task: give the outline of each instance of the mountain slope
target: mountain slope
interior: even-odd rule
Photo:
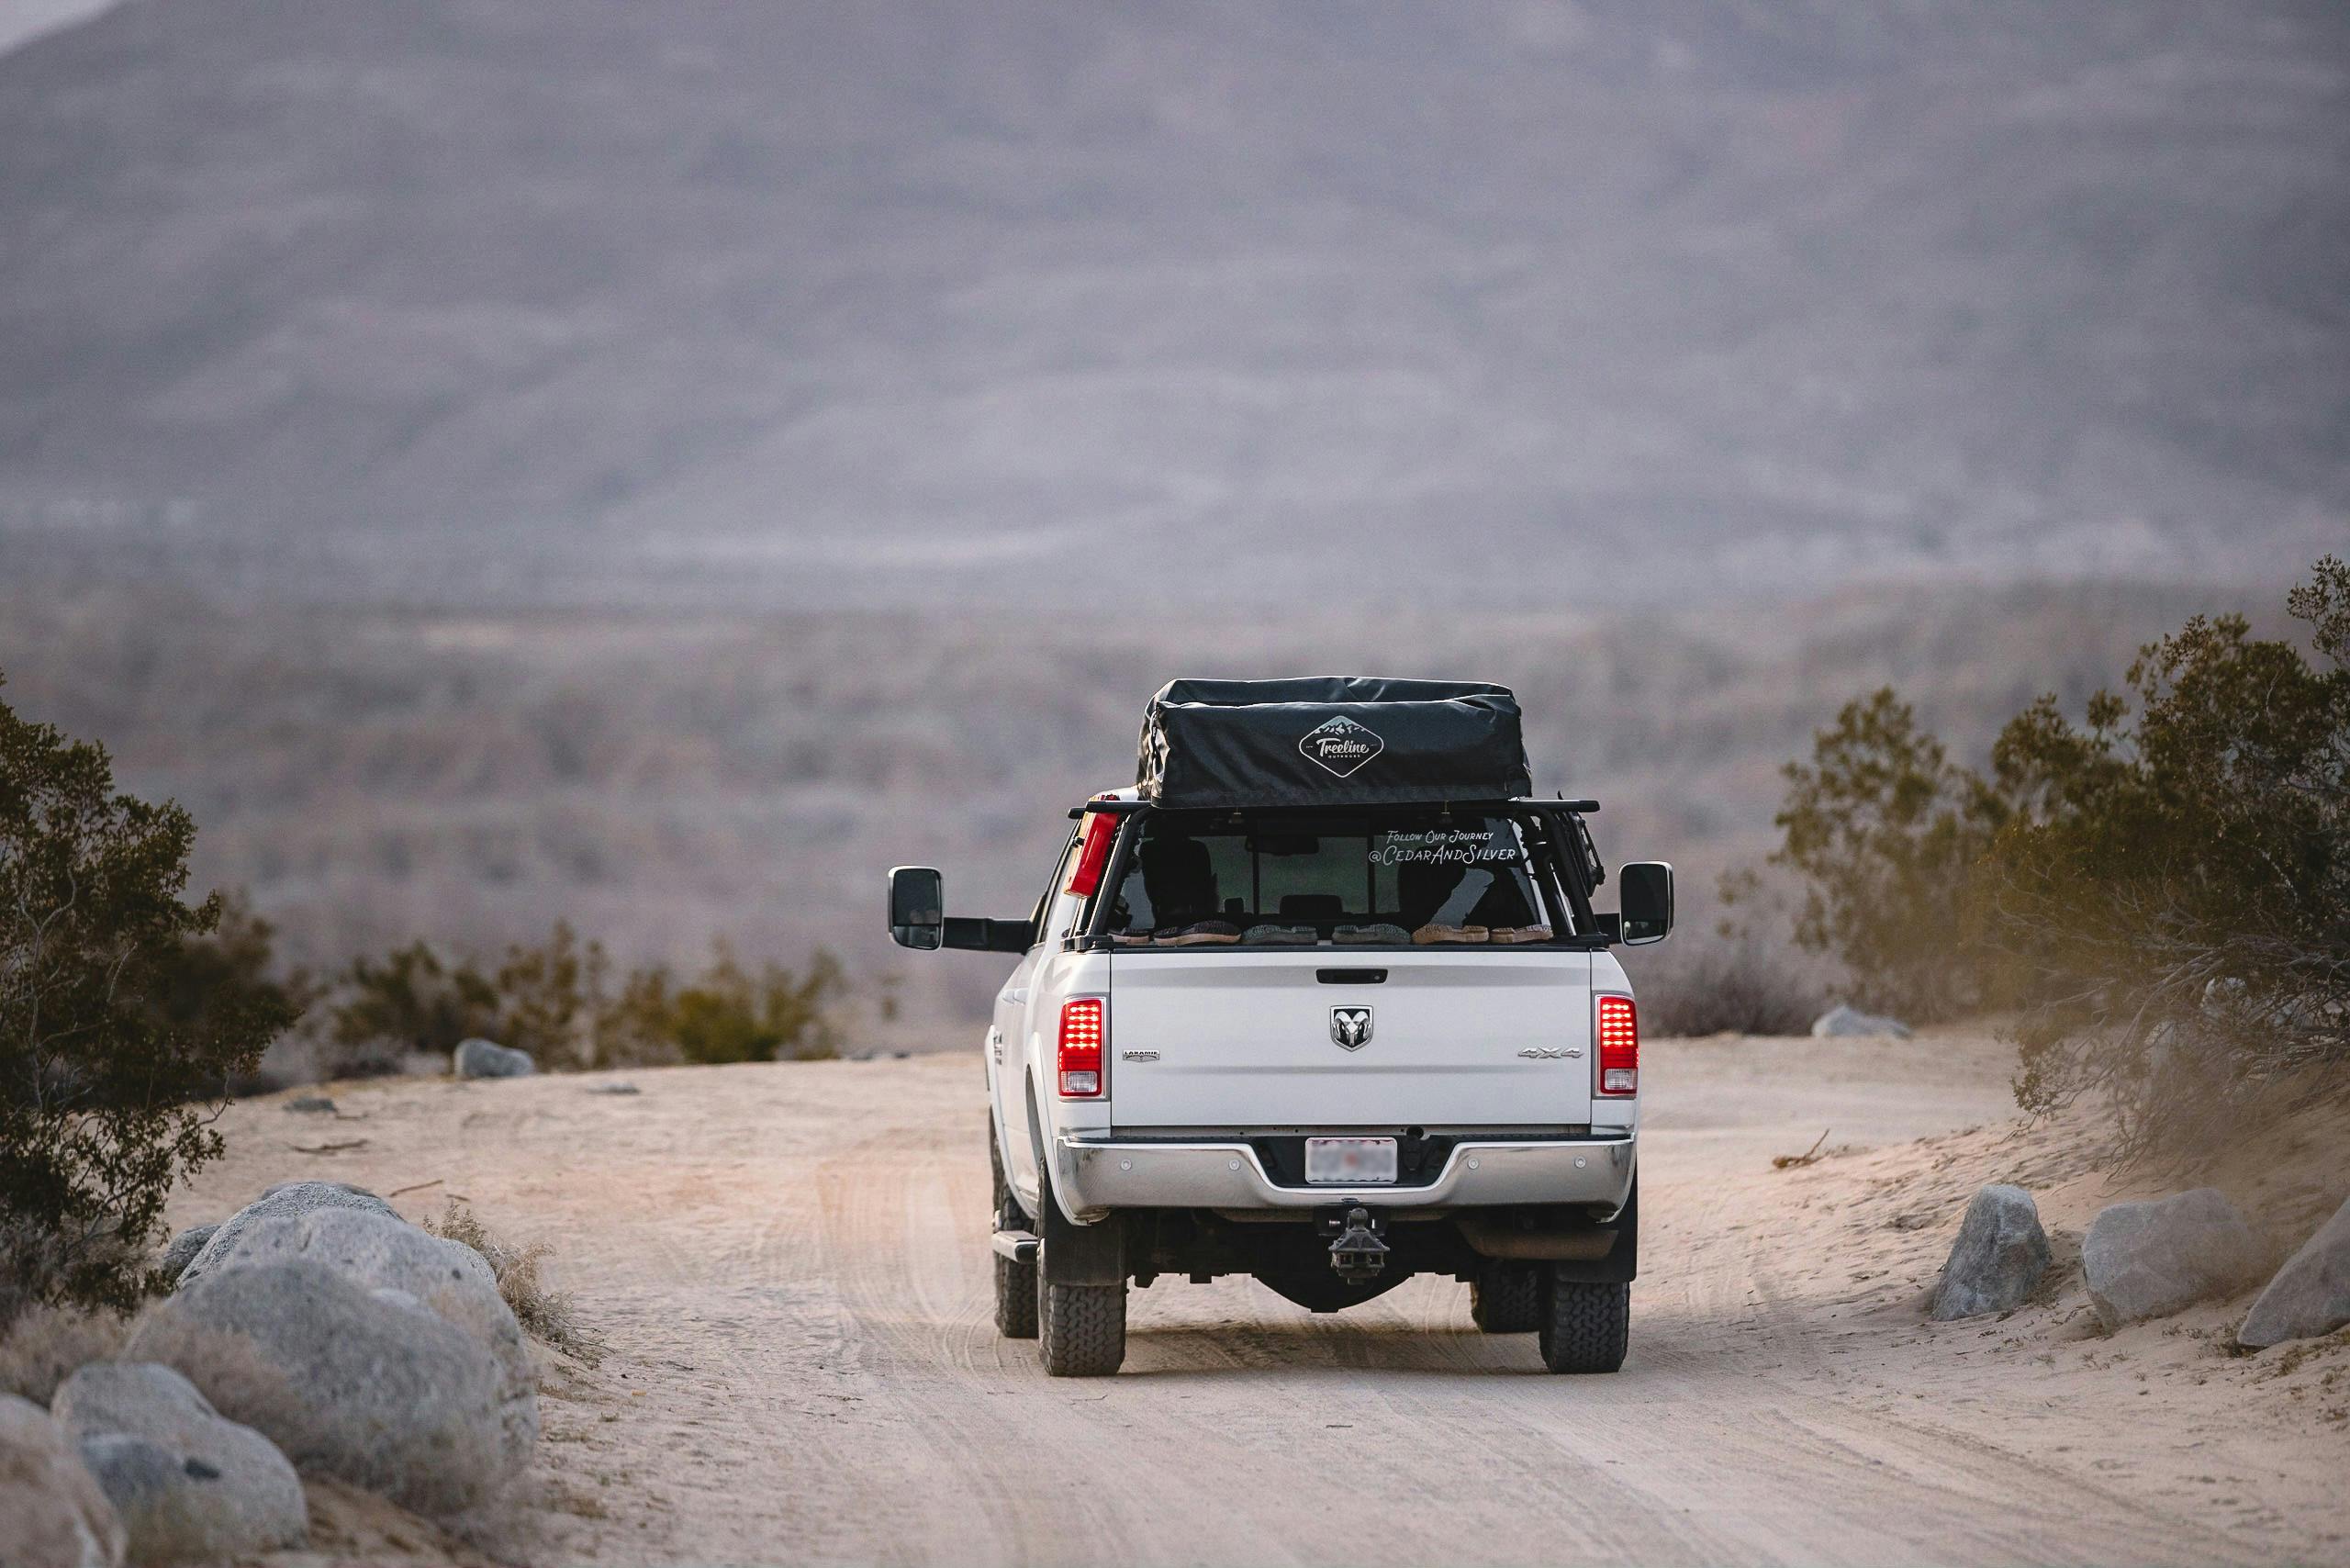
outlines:
[[[1284,598],[1349,586],[1472,602],[1681,591],[1696,559],[1743,588],[1807,588],[1863,573],[2269,575],[2344,531],[2350,481],[2350,19],[2333,5],[2049,6],[1975,0],[1859,16],[1841,6],[1618,3],[1325,6],[741,6],[709,0],[138,0],[0,62],[0,544],[135,537],[269,577],[467,594],[714,595],[794,601],[1114,590],[1133,559],[1178,562],[1173,592]]]

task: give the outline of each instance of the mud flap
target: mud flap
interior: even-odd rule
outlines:
[[[1606,1256],[1597,1259],[1557,1261],[1547,1265],[1554,1271],[1554,1278],[1563,1281],[1597,1283],[1630,1282],[1637,1274],[1639,1222],[1638,1206],[1638,1179],[1636,1174],[1628,1198],[1612,1227],[1616,1238]]]
[[[1097,1224],[1079,1226],[1064,1216],[1059,1201],[1051,1190],[1050,1163],[1040,1160],[1041,1197],[1037,1228],[1047,1282],[1058,1285],[1123,1285],[1127,1276],[1124,1248],[1125,1227],[1123,1217],[1115,1213]]]

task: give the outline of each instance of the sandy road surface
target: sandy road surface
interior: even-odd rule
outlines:
[[[390,1190],[440,1179],[397,1203],[417,1217],[460,1193],[499,1231],[552,1244],[561,1275],[611,1347],[599,1367],[551,1365],[542,1458],[515,1509],[475,1531],[480,1549],[503,1561],[787,1562],[2212,1562],[2350,1560],[2348,1346],[2278,1374],[2213,1347],[2225,1312],[2101,1338],[2081,1324],[2078,1280],[2007,1322],[1929,1326],[1915,1306],[1977,1181],[2020,1176],[2041,1189],[2056,1227],[2114,1194],[2065,1197],[2085,1180],[2072,1153],[2001,1135],[2009,1109],[1998,1047],[1964,1037],[1895,1046],[1754,1041],[1652,1046],[1642,1255],[1629,1364],[1614,1378],[1542,1376],[1529,1336],[1484,1338],[1469,1325],[1465,1286],[1423,1278],[1348,1314],[1315,1318],[1248,1282],[1162,1282],[1134,1295],[1129,1361],[1114,1381],[1047,1381],[1028,1344],[999,1341],[990,1323],[979,1068],[965,1058],[636,1072],[636,1097],[591,1095],[596,1078],[340,1086],[346,1120],[322,1124],[259,1101],[230,1112],[231,1156],[173,1207],[176,1222],[213,1217],[295,1169]],[[2270,1199],[2296,1226],[2343,1175],[2332,1168]],[[1769,1156],[1803,1150],[1827,1126],[1836,1158],[1775,1173]]]

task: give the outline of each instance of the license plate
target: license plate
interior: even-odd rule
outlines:
[[[1305,1171],[1308,1183],[1346,1184],[1394,1183],[1398,1173],[1397,1140],[1392,1137],[1310,1137],[1305,1140]]]

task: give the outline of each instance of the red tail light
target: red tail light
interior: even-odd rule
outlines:
[[[1596,1025],[1599,1089],[1601,1095],[1628,1096],[1638,1092],[1639,1039],[1636,1009],[1632,998],[1605,994],[1597,999]]]
[[[1118,818],[1115,813],[1097,811],[1087,812],[1080,851],[1066,892],[1081,897],[1090,896],[1098,890],[1115,834]]]
[[[1100,1098],[1104,1092],[1103,1058],[1106,1041],[1106,1005],[1103,998],[1075,998],[1065,1002],[1061,1012],[1057,1058],[1058,1095],[1065,1099]]]

